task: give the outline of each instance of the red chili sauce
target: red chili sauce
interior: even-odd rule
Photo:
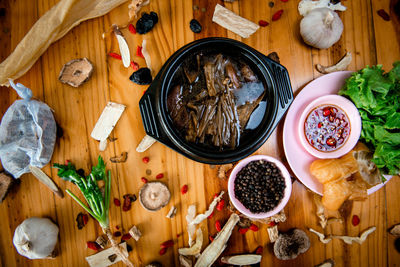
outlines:
[[[350,132],[350,125],[349,120],[345,112],[337,106],[331,105],[322,105],[311,111],[307,117],[304,125],[305,135],[308,142],[316,149],[323,152],[330,152],[335,150],[342,146],[348,139]]]

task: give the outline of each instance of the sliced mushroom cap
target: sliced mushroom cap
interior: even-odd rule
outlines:
[[[58,79],[63,83],[65,83],[74,87],[77,87],[81,85],[88,80],[91,76],[93,72],[93,66],[91,62],[86,58],[81,58],[79,59],[74,59],[65,64],[62,69],[59,75]]]
[[[287,233],[280,234],[277,240],[274,245],[274,253],[277,258],[281,260],[290,260],[296,258],[299,254],[304,253],[309,249],[310,245],[310,241],[308,237],[305,232],[299,229],[295,229]]]
[[[142,206],[147,210],[152,211],[156,211],[166,206],[170,200],[171,194],[167,186],[164,184],[160,182],[150,182],[148,183],[147,183],[140,189],[139,194],[139,200]]]

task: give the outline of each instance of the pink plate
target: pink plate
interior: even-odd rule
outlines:
[[[317,159],[306,151],[301,144],[298,134],[298,122],[303,111],[310,102],[319,97],[330,94],[337,94],[344,84],[346,79],[351,75],[352,71],[341,71],[324,75],[307,84],[296,97],[288,111],[286,117],[284,124],[283,137],[283,142],[285,154],[289,164],[293,172],[302,183],[311,190],[316,193],[322,195],[322,184],[315,179],[309,172],[309,167],[312,162]],[[384,182],[368,189],[368,194],[371,194],[384,186]],[[385,175],[386,180],[388,180],[393,176]]]

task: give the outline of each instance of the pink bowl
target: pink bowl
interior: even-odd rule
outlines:
[[[250,218],[261,219],[270,217],[276,214],[284,208],[288,201],[290,197],[292,189],[292,183],[290,175],[285,166],[278,160],[272,157],[264,155],[254,155],[256,156],[251,156],[241,161],[235,166],[230,175],[228,183],[228,194],[231,201],[237,210],[246,216]],[[256,161],[259,160],[263,160],[271,162],[275,164],[280,170],[283,177],[284,177],[286,188],[285,188],[283,197],[279,204],[272,210],[268,212],[264,213],[253,213],[249,210],[235,197],[234,188],[234,182],[239,171],[249,163],[252,161]]]
[[[318,158],[337,158],[342,156],[346,154],[354,148],[358,141],[361,133],[361,118],[357,108],[351,101],[344,97],[337,95],[327,95],[319,97],[306,106],[302,113],[300,117],[298,131],[299,138],[302,145],[310,154]],[[348,138],[342,146],[337,149],[333,151],[326,152],[318,150],[311,145],[310,145],[305,136],[304,131],[304,123],[311,111],[319,106],[323,105],[331,105],[336,106],[342,109],[346,114],[349,120],[350,126],[350,133]]]

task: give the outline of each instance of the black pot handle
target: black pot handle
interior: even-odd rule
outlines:
[[[290,80],[288,72],[286,68],[278,63],[267,57],[263,55],[264,60],[267,65],[271,71],[277,87],[278,99],[279,100],[277,113],[273,128],[274,129],[289,108],[294,98]]]

